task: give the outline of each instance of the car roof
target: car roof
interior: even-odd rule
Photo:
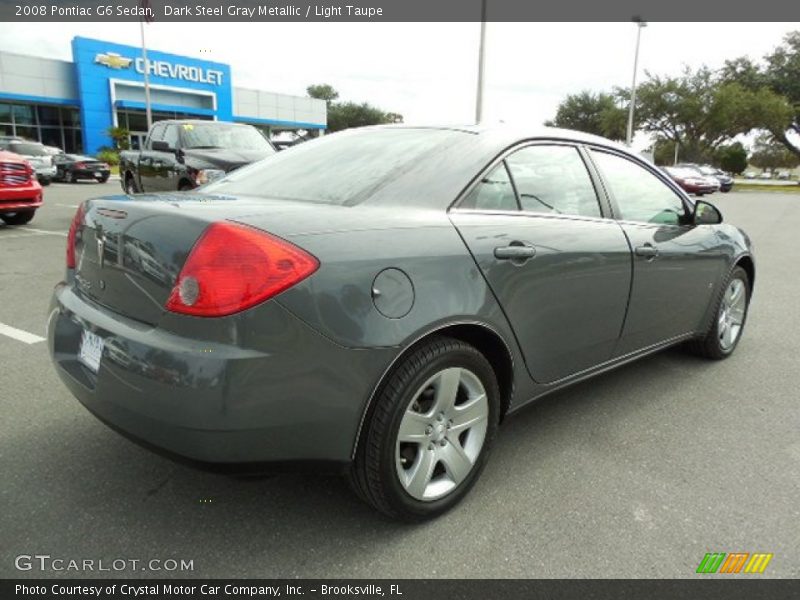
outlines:
[[[421,125],[403,124],[381,125],[365,128],[366,129],[392,129],[396,128],[417,129],[436,129],[458,131],[486,137],[501,137],[520,140],[533,139],[544,139],[570,141],[574,142],[600,145],[617,148],[635,156],[636,153],[622,144],[603,137],[574,130],[533,125],[502,124],[454,125]]]

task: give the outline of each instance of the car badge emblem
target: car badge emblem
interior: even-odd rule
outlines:
[[[94,62],[108,67],[114,69],[121,69],[128,68],[133,61],[131,58],[124,57],[117,53],[111,52],[99,53],[95,56]]]

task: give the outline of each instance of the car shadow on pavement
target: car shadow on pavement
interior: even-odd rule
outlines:
[[[676,372],[710,363],[669,350],[549,396],[505,420],[487,468],[470,496],[450,513],[434,521],[417,525],[397,524],[375,512],[352,493],[343,477],[307,474],[283,474],[249,479],[199,471],[170,461],[141,448],[114,433],[77,407],[67,429],[50,423],[43,453],[40,440],[30,439],[15,446],[15,452],[38,454],[27,472],[17,475],[17,486],[36,492],[36,502],[17,505],[9,539],[24,538],[53,554],[79,553],[89,556],[167,554],[195,559],[196,571],[182,576],[320,576],[337,571],[346,574],[348,565],[364,564],[379,546],[384,554],[408,539],[427,539],[432,534],[466,526],[480,519],[487,497],[507,485],[511,473],[536,473],[538,465],[546,465],[576,433],[575,422],[601,428],[619,415],[648,409],[650,386],[667,385]],[[122,571],[114,575],[142,576],[134,571]],[[526,485],[538,486],[535,475]],[[521,498],[511,495],[511,503]]]

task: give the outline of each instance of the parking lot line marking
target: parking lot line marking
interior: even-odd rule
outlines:
[[[20,229],[20,231],[24,231],[33,232],[41,234],[56,235],[65,237],[68,235],[67,232],[61,232],[45,230],[38,229],[34,228],[26,227],[24,229]]]
[[[45,341],[45,338],[7,325],[0,323],[0,334],[22,342],[28,344],[33,344]]]
[[[79,206],[79,204],[72,204],[56,203],[56,205],[61,207],[78,208]]]

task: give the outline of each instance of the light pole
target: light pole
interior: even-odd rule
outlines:
[[[477,125],[482,121],[483,113],[483,100],[484,82],[485,60],[486,15],[486,4],[487,0],[481,0],[481,23],[479,47],[477,84],[475,121]]]
[[[632,143],[633,133],[634,111],[635,109],[637,74],[639,53],[641,34],[642,29],[647,26],[647,23],[639,17],[634,17],[633,20],[637,25],[637,33],[632,85],[627,127],[626,144],[630,147]]]

